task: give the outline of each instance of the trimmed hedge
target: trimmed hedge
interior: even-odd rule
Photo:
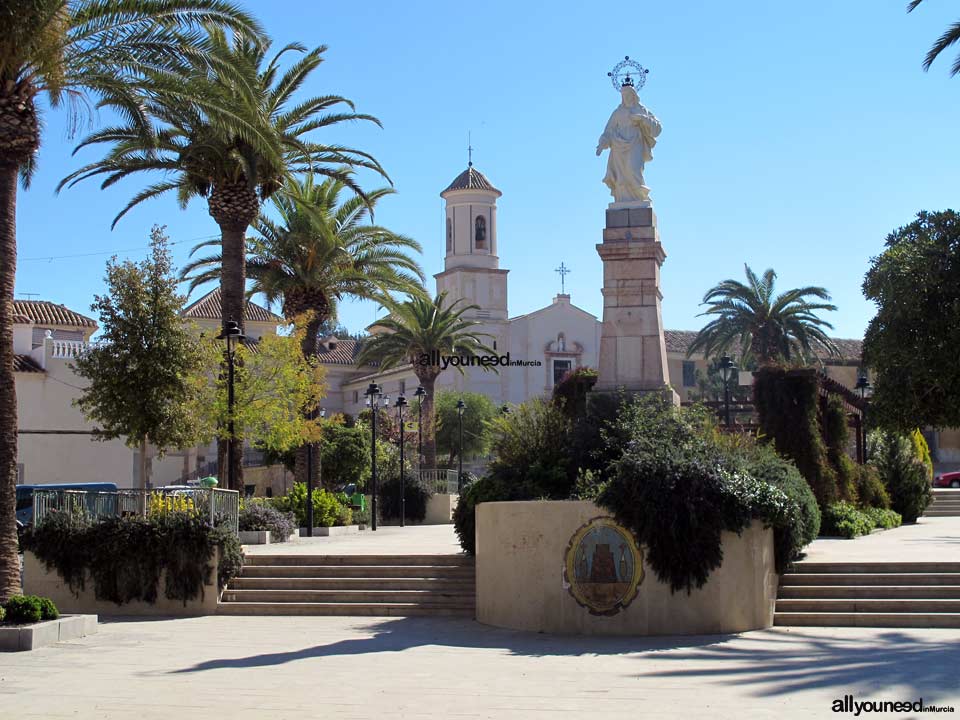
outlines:
[[[412,476],[408,475],[405,480],[403,491],[405,501],[404,508],[406,521],[421,522],[425,519],[428,501],[431,495],[430,491],[425,488]],[[401,513],[401,486],[399,477],[393,477],[380,484],[379,506],[378,511],[382,519],[399,520]]]
[[[51,599],[32,595],[15,595],[10,597],[0,609],[0,621],[16,625],[37,623],[38,622],[59,619],[60,613]]]

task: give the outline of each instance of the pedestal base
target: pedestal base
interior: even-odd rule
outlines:
[[[666,351],[661,314],[660,268],[666,256],[658,237],[655,213],[651,207],[608,208],[602,243],[596,246],[604,267],[604,307],[599,356],[599,376],[594,392],[613,393],[623,390],[628,393],[666,393],[674,403],[676,394],[669,386]]]

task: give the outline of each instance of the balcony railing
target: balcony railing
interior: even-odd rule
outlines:
[[[90,344],[82,341],[59,340],[51,339],[51,357],[54,359],[73,359],[78,357],[84,353]]]

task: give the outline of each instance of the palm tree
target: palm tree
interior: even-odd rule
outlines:
[[[430,358],[439,353],[443,355],[472,357],[482,353],[495,353],[483,341],[489,334],[473,330],[479,323],[464,317],[465,313],[480,308],[475,305],[460,305],[462,298],[446,305],[446,293],[440,293],[434,300],[415,294],[403,302],[385,302],[390,315],[376,323],[383,330],[366,341],[357,357],[358,367],[376,361],[382,371],[410,363],[420,383],[426,391],[424,402],[424,460],[428,468],[436,467],[436,449],[434,427],[434,400],[436,380],[443,368],[430,362]],[[463,368],[458,366],[458,370],[463,373]]]
[[[346,187],[342,181],[330,177],[317,185],[309,174],[303,181],[292,180],[272,199],[279,221],[274,221],[262,214],[255,224],[259,236],[248,240],[247,273],[252,281],[249,294],[262,293],[270,305],[280,301],[283,315],[288,320],[303,324],[304,336],[302,351],[305,357],[315,356],[318,330],[336,316],[336,304],[345,297],[382,301],[391,292],[422,293],[423,270],[407,251],[422,252],[420,244],[413,239],[368,222],[378,200],[394,191],[386,187],[366,194],[366,199],[354,194],[342,201],[341,196]],[[183,276],[191,279],[190,290],[217,277],[222,261],[220,254],[194,260],[183,269]],[[304,448],[297,453],[296,473],[301,482],[306,476],[306,456]],[[200,244],[193,251],[213,245],[214,241]]]
[[[92,97],[129,119],[140,114],[140,106],[131,96],[147,72],[181,68],[187,63],[203,64],[207,57],[207,34],[201,27],[223,27],[252,36],[263,35],[257,21],[224,0],[6,0],[0,8],[0,143],[0,602],[18,590],[20,584],[14,515],[17,435],[17,405],[13,370],[12,319],[16,250],[16,199],[18,177],[26,189],[29,184],[41,138],[37,102],[41,94],[55,110],[67,102],[74,121]]]
[[[102,188],[141,172],[164,173],[164,178],[135,195],[116,217],[113,225],[134,206],[157,196],[175,193],[182,208],[194,197],[203,197],[221,232],[221,321],[235,320],[242,325],[246,283],[245,233],[259,214],[261,203],[275,194],[294,175],[305,170],[335,178],[364,195],[344,167],[363,166],[384,174],[379,164],[367,153],[335,145],[316,144],[307,138],[313,131],[349,120],[379,121],[374,117],[353,112],[352,102],[334,94],[293,102],[293,96],[323,60],[324,46],[308,51],[300,44],[288,44],[268,61],[269,43],[254,43],[241,36],[228,37],[224,32],[212,32],[209,52],[216,64],[213,72],[196,62],[184,73],[154,73],[143,101],[153,124],[146,124],[135,118],[122,127],[109,128],[87,137],[79,146],[103,144],[111,146],[105,157],[70,174],[60,187],[96,176],[106,176]],[[234,438],[235,478],[242,484],[242,438]],[[301,57],[281,74],[280,61],[289,53],[301,53]],[[331,112],[331,108],[345,104],[350,112]],[[225,443],[221,440],[218,455],[225,456]]]
[[[949,48],[960,42],[960,22],[955,22],[947,28],[944,32],[933,44],[925,57],[923,64],[924,70],[928,70],[940,54]],[[951,68],[951,75],[957,75],[960,71],[960,54],[958,54]],[[911,0],[907,8],[908,13],[911,12],[919,6],[923,0]]]
[[[269,305],[280,303],[284,319],[305,322],[304,357],[315,355],[318,330],[336,317],[336,306],[344,297],[380,301],[390,292],[421,293],[425,276],[421,267],[407,252],[423,252],[420,244],[413,239],[369,222],[377,202],[395,191],[385,188],[342,199],[346,186],[340,179],[328,178],[317,184],[311,174],[300,180],[292,179],[271,200],[279,221],[262,214],[255,223],[258,236],[248,239],[246,265],[248,277],[253,281],[247,295],[262,293]],[[181,276],[190,280],[189,291],[218,277],[223,258],[216,254],[195,260],[184,267]],[[194,247],[190,254],[219,243],[208,241]]]
[[[732,347],[743,357],[750,355],[760,365],[795,359],[806,360],[823,350],[832,355],[840,355],[837,347],[825,333],[824,328],[832,329],[832,325],[816,316],[818,311],[835,311],[837,306],[824,302],[809,302],[808,297],[829,302],[830,296],[823,287],[802,287],[774,295],[775,272],[769,268],[760,278],[745,264],[746,284],[732,279],[725,280],[708,291],[702,302],[710,307],[702,315],[715,316],[698,334],[688,349],[687,357],[700,350],[708,357],[722,354]]]

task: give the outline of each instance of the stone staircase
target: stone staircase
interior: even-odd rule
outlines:
[[[440,616],[473,617],[475,612],[475,574],[473,557],[454,555],[249,555],[240,575],[230,581],[222,594],[217,613],[228,615]]]
[[[933,489],[933,500],[926,510],[923,514],[924,517],[960,517],[960,489]]]
[[[960,628],[960,562],[798,562],[791,571],[781,576],[773,624],[784,626],[830,626]]]

